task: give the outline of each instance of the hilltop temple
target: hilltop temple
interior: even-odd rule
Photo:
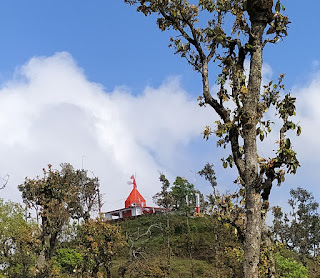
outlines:
[[[156,207],[150,207],[146,205],[146,201],[139,191],[138,192],[136,181],[134,176],[132,175],[130,179],[132,179],[133,188],[126,200],[125,203],[125,207],[121,209],[111,211],[107,212],[104,213],[105,219],[110,219],[108,220],[133,217],[146,214],[153,214],[161,212],[163,212],[166,210],[164,208]]]

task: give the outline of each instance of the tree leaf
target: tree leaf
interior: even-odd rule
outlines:
[[[298,126],[297,129],[297,136],[300,136],[301,132],[301,126]]]
[[[289,138],[286,138],[285,146],[287,150],[288,149],[291,147],[291,142]]]
[[[246,86],[243,85],[241,88],[240,92],[244,94],[246,94],[248,90]]]

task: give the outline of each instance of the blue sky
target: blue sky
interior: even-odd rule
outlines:
[[[52,163],[56,168],[62,162],[69,162],[80,168],[83,155],[85,166],[99,176],[105,196],[105,209],[114,209],[120,207],[130,189],[126,182],[134,171],[137,175],[137,183],[149,201],[160,186],[157,179],[158,171],[163,171],[172,179],[179,174],[194,182],[194,174],[208,161],[216,164],[222,191],[229,188],[230,180],[236,178],[234,171],[221,169],[220,157],[225,153],[215,148],[215,139],[206,142],[201,139],[201,130],[207,124],[212,124],[216,118],[210,110],[197,108],[195,99],[201,92],[201,77],[168,48],[170,34],[157,30],[154,17],[146,17],[119,0],[81,1],[77,0],[35,1],[5,0],[0,5],[0,34],[1,38],[0,53],[0,133],[5,134],[0,142],[3,160],[0,164],[0,175],[10,174],[9,185],[0,195],[8,199],[19,200],[16,187],[26,176],[35,177],[47,163]],[[300,139],[294,141],[301,154],[302,167],[295,177],[289,177],[281,189],[276,188],[272,196],[274,203],[285,204],[290,187],[302,186],[313,192],[318,200],[320,191],[317,187],[320,176],[317,170],[320,166],[317,156],[320,152],[318,145],[320,116],[317,108],[320,92],[320,63],[318,30],[320,1],[294,1],[284,0],[284,5],[291,21],[288,37],[277,45],[269,45],[265,51],[264,62],[269,70],[268,77],[275,78],[281,73],[286,73],[286,85],[301,101],[298,108],[304,134]],[[210,187],[197,176],[196,186],[206,193],[210,193]]]
[[[47,56],[59,51],[69,51],[77,62],[84,70],[90,80],[101,83],[108,88],[124,84],[139,91],[147,84],[160,84],[167,76],[178,75],[184,77],[184,87],[198,89],[193,80],[197,75],[190,72],[188,65],[178,57],[174,56],[171,49],[167,48],[168,43],[168,33],[157,30],[154,18],[148,18],[135,12],[135,8],[125,5],[121,0],[99,0],[94,2],[70,0],[66,2],[61,0],[45,2],[40,0],[22,1],[2,1],[0,16],[0,26],[2,46],[0,67],[2,75],[11,74],[13,69],[18,65],[24,64],[30,57],[43,55]],[[303,8],[300,1],[291,1],[285,0],[284,4],[292,22],[290,26],[288,37],[276,46],[267,47],[265,54],[265,61],[270,64],[275,72],[286,71],[288,86],[307,80],[310,72],[313,68],[312,64],[318,54],[317,34],[316,30],[319,23],[319,18],[317,12],[320,6],[318,1],[308,1],[313,7]]]

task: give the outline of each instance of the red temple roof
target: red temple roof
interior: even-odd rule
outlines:
[[[135,179],[133,175],[132,174],[131,179],[133,179],[133,189],[129,195],[125,202],[125,208],[128,208],[132,206],[146,207],[146,201],[137,189],[137,187]]]

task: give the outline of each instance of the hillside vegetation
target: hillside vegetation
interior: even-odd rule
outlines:
[[[159,177],[162,184],[161,192],[155,195],[154,200],[160,206],[164,207],[166,213],[154,215],[143,215],[132,219],[107,220],[103,218],[103,214],[94,219],[91,215],[100,204],[99,182],[97,178],[88,177],[88,172],[84,170],[76,170],[69,164],[62,164],[60,171],[52,169],[50,165],[42,178],[28,179],[19,186],[25,205],[0,200],[0,278],[46,278],[159,277],[213,277],[217,278],[242,277],[244,257],[244,236],[246,232],[246,220],[243,200],[246,192],[240,183],[238,191],[231,194],[220,194],[214,187],[216,183],[214,173],[211,166],[199,174],[205,174],[213,186],[213,193],[206,198],[185,179],[177,177],[172,187],[163,174]],[[301,188],[290,190],[291,199],[287,200],[291,208],[291,212],[283,212],[280,207],[273,207],[273,227],[263,226],[261,250],[259,256],[259,277],[264,278],[313,278],[320,277],[320,258],[319,254],[320,238],[320,217],[317,211],[319,206],[312,194]],[[204,214],[195,213],[195,206],[200,199],[200,209]],[[268,208],[262,208],[261,217],[265,219]]]
[[[135,219],[126,219],[115,223],[120,226],[127,239],[127,244],[115,258],[112,271],[114,277],[215,277],[241,277],[243,253],[243,243],[239,240],[236,230],[229,224],[223,223],[219,216],[204,216],[188,217],[184,215],[169,215],[167,220],[166,215],[158,215],[154,216],[142,216]],[[261,255],[260,272],[261,277],[269,277],[269,270],[272,266],[270,251],[274,256],[277,273],[275,277],[320,277],[320,265],[317,259],[307,256],[300,256],[297,252],[287,249],[281,244],[274,244],[269,248],[265,247]],[[166,227],[169,218],[169,228]]]

